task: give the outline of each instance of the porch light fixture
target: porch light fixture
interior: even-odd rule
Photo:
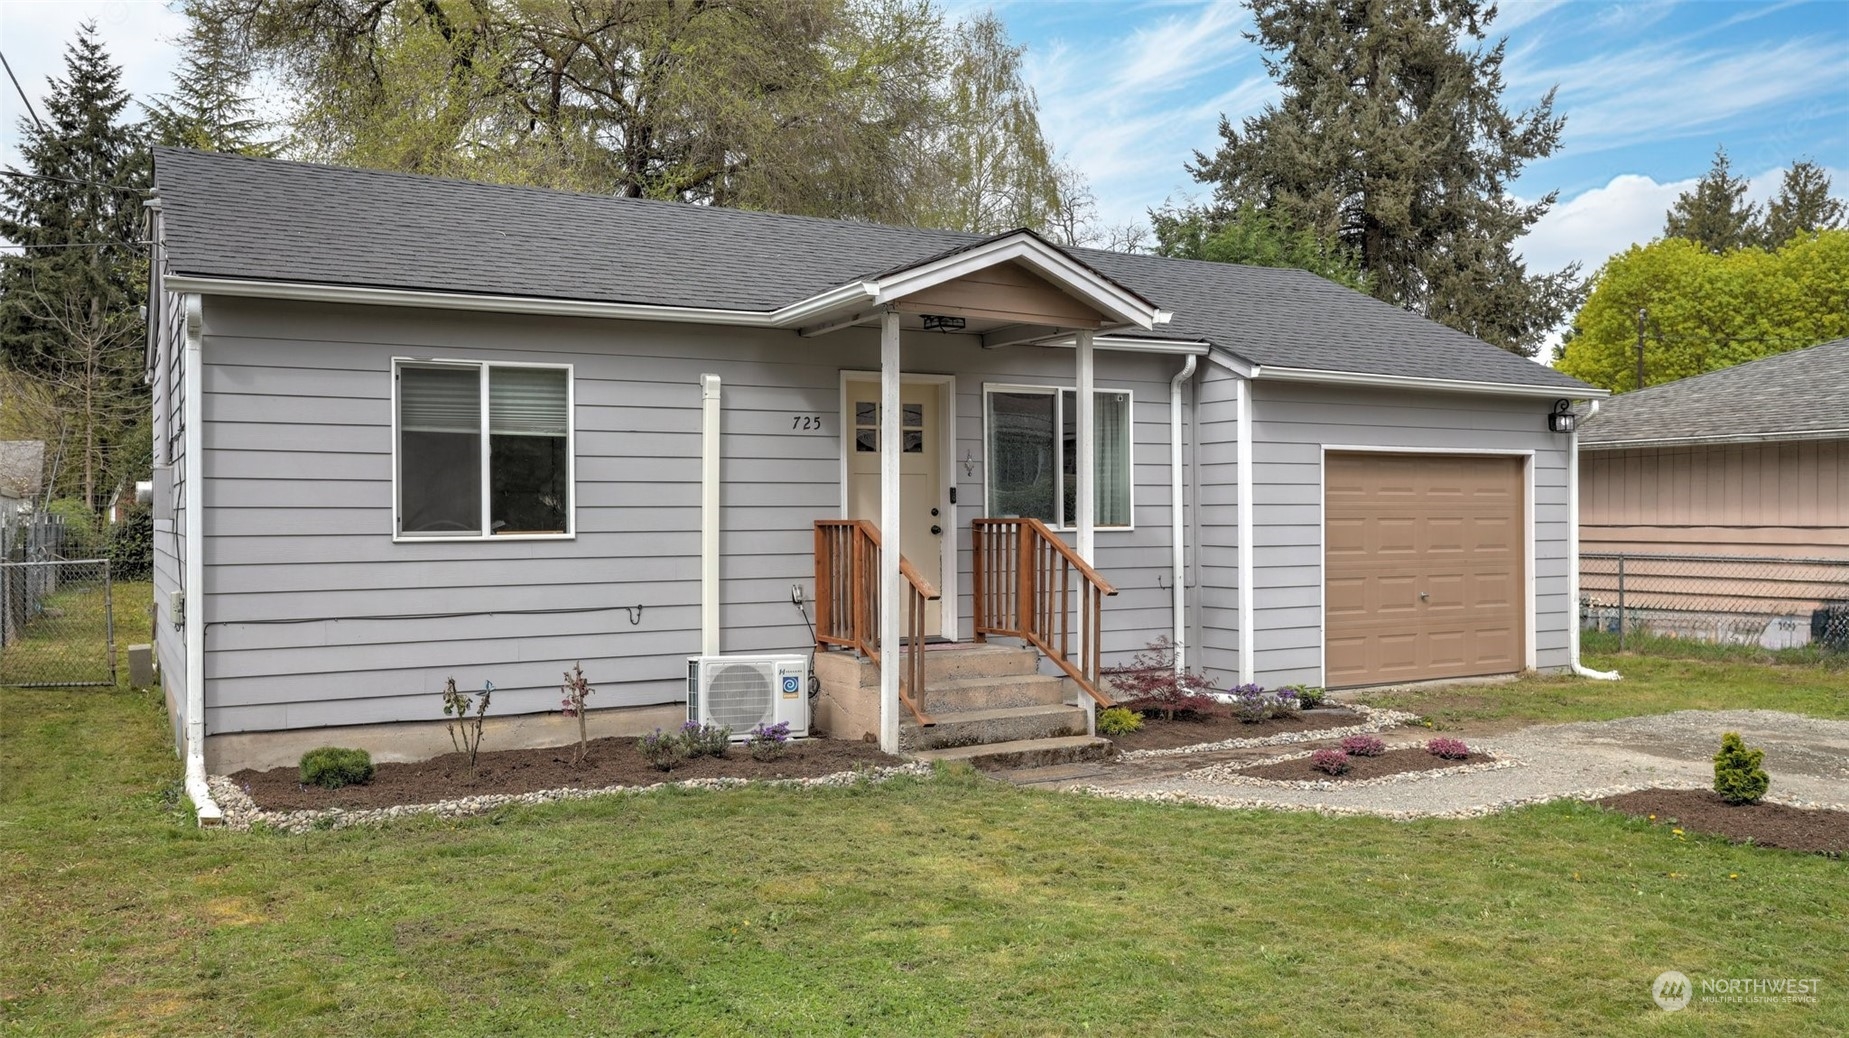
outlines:
[[[927,314],[921,317],[924,331],[943,332],[947,333],[961,331],[966,327],[966,321],[963,317]]]
[[[1552,410],[1548,416],[1548,427],[1553,433],[1568,434],[1573,433],[1576,429],[1578,416],[1570,410],[1571,405],[1569,400],[1563,398],[1556,401]]]

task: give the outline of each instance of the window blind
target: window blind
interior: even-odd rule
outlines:
[[[565,437],[568,431],[568,397],[566,371],[555,369],[493,367],[489,371],[490,431],[494,435]]]
[[[400,427],[406,432],[480,433],[480,377],[478,367],[400,367]]]

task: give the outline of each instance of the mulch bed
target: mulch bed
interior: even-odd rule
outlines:
[[[1170,721],[1158,715],[1144,717],[1143,727],[1135,733],[1110,737],[1121,751],[1168,749],[1222,741],[1237,738],[1261,738],[1282,733],[1348,727],[1364,723],[1364,715],[1338,707],[1302,711],[1293,717],[1269,719],[1254,723],[1245,723],[1233,716],[1205,716],[1183,714]]]
[[[1239,769],[1236,774],[1255,778],[1296,781],[1332,781],[1339,782],[1378,778],[1391,775],[1437,770],[1464,765],[1484,763],[1488,758],[1483,753],[1471,753],[1467,758],[1448,760],[1432,755],[1420,747],[1390,751],[1375,757],[1349,756],[1349,771],[1339,775],[1332,775],[1312,767],[1309,757]]]
[[[297,767],[238,772],[230,776],[265,811],[338,808],[362,809],[426,803],[492,794],[519,794],[551,789],[650,785],[666,781],[705,778],[779,779],[816,777],[867,767],[884,767],[905,764],[903,759],[882,753],[872,744],[823,739],[797,740],[776,761],[754,761],[743,746],[735,746],[725,759],[704,757],[677,764],[670,772],[662,772],[642,758],[632,738],[611,737],[589,741],[589,756],[581,767],[571,765],[576,746],[480,752],[475,777],[470,776],[466,755],[454,753],[417,763],[378,763],[371,783],[332,790],[300,786]]]
[[[1652,788],[1601,799],[1595,803],[1637,817],[1655,816],[1655,825],[1720,836],[1736,842],[1751,842],[1755,845],[1826,854],[1837,858],[1849,852],[1849,812],[1800,808],[1765,802],[1748,805],[1731,805],[1711,790],[1669,790]]]

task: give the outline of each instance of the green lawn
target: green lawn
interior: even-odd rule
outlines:
[[[1513,682],[1441,686],[1404,691],[1363,693],[1356,698],[1368,704],[1404,710],[1426,717],[1438,727],[1466,731],[1508,727],[1519,724],[1598,720],[1690,709],[1769,709],[1830,718],[1849,718],[1849,672],[1833,661],[1776,665],[1739,659],[1666,658],[1652,654],[1586,656],[1585,663],[1593,669],[1620,671],[1623,680],[1614,683],[1547,675],[1530,676]]]
[[[517,810],[478,819],[288,836],[196,830],[189,822],[160,709],[146,692],[6,692],[0,700],[0,934],[0,1033],[12,1035],[1162,1034],[1841,1034],[1849,1031],[1849,873],[1844,862],[1676,835],[1580,805],[1554,805],[1476,821],[1405,823],[1111,802],[1007,787],[965,773],[845,790],[656,794]],[[1700,1005],[1666,1015],[1649,1000],[1651,979],[1671,967],[1696,978],[1819,977],[1817,1005]]]
[[[117,683],[126,684],[126,645],[148,641],[152,588],[150,582],[117,582],[106,592],[99,580],[74,583],[43,599],[43,612],[29,621],[18,639],[0,648],[0,685],[76,683],[90,684],[109,681],[111,668],[110,620],[113,616],[114,659]]]

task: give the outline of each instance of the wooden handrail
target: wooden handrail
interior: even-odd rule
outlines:
[[[1102,598],[1115,595],[1117,590],[1040,520],[1031,518],[975,519],[972,524],[975,634],[980,642],[991,634],[1021,638],[1042,652],[1100,705],[1111,706],[1114,701],[1100,690]],[[1073,645],[1076,626],[1078,645]]]
[[[880,532],[872,522],[859,519],[815,520],[816,638],[818,650],[835,647],[853,650],[881,665],[879,640],[880,564]],[[922,726],[936,723],[925,710],[924,651],[927,602],[940,599],[940,592],[902,555],[898,569],[908,584],[901,650],[900,699]]]

